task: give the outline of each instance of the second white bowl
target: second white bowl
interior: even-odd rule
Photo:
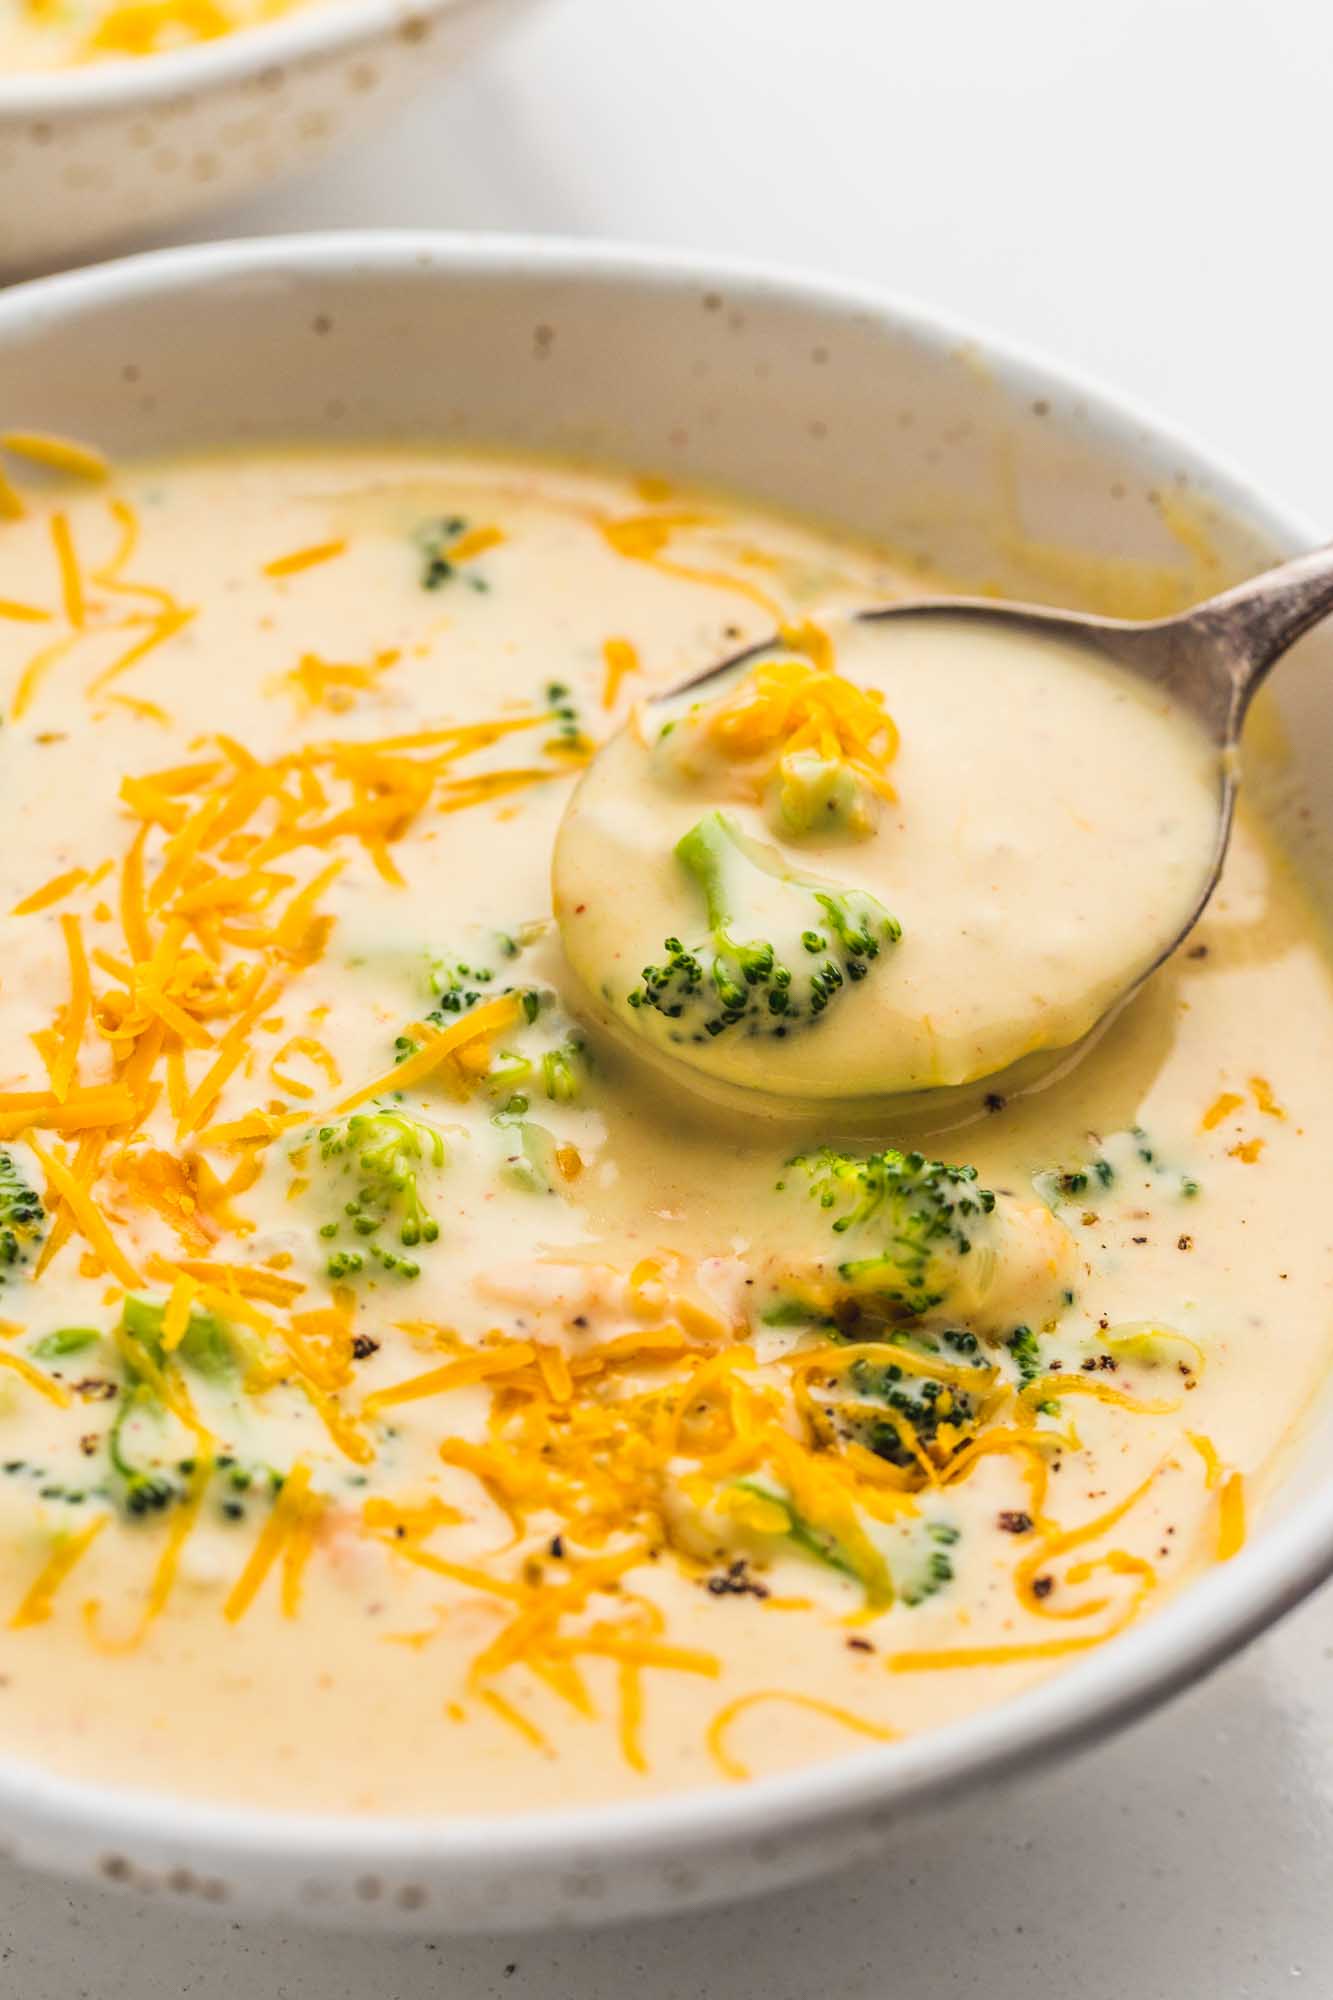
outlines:
[[[68,260],[92,250],[126,242],[303,169],[382,122],[409,94],[467,56],[534,0],[311,0],[311,4],[275,22],[170,53],[36,73],[0,73],[0,276]]]

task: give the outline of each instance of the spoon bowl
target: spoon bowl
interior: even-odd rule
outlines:
[[[734,1110],[801,1123],[832,1110],[875,1120],[969,1118],[988,1094],[1023,1095],[1063,1072],[1193,929],[1214,891],[1225,860],[1237,796],[1240,733],[1252,694],[1289,646],[1333,607],[1333,547],[1287,563],[1176,616],[1143,623],[977,598],[936,598],[867,609],[822,622],[844,676],[884,699],[902,732],[892,776],[903,783],[869,849],[830,839],[826,820],[787,838],[774,807],[773,770],[761,781],[717,765],[718,741],[752,742],[748,719],[764,699],[761,663],[804,656],[803,634],[780,635],[728,657],[644,704],[665,719],[659,731],[637,722],[603,748],[568,811],[556,868],[570,886],[565,947],[607,1026],[657,1067]],[[903,924],[856,1000],[837,999],[837,1025],[814,1022],[762,990],[718,1019],[702,902],[677,840],[701,811],[701,786],[710,805],[741,799],[721,817],[750,861],[816,893],[845,886],[882,895]],[[647,957],[695,922],[683,962],[696,983],[663,996],[653,986],[671,967],[647,967],[648,988],[632,988]],[[759,898],[741,896],[727,935],[765,937],[763,876],[752,876]],[[725,705],[752,666],[758,676],[741,713]],[[798,983],[803,960],[777,953]],[[865,962],[841,968],[858,982]],[[783,847],[763,844],[775,824]]]

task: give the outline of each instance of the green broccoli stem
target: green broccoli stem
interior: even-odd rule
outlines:
[[[127,1455],[124,1438],[125,1426],[139,1408],[157,1410],[161,1409],[149,1385],[140,1379],[127,1382],[119,1400],[119,1406],[108,1436],[108,1449],[111,1465],[123,1483],[125,1507],[130,1514],[138,1516],[165,1508],[175,1500],[179,1490],[174,1481],[164,1474],[149,1471],[135,1464]]]
[[[773,945],[764,941],[741,943],[731,936],[731,926],[737,920],[728,896],[724,870],[730,851],[738,847],[733,826],[719,811],[701,818],[678,842],[674,852],[704,897],[707,924],[716,955],[713,968],[713,981],[723,1008],[744,1007],[749,988],[774,971],[775,955]]]

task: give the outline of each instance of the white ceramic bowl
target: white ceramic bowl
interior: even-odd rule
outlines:
[[[614,249],[513,240],[383,235],[285,239],[166,253],[19,288],[0,298],[0,369],[7,420],[89,437],[114,453],[258,438],[432,437],[607,455],[813,511],[933,554],[961,574],[1012,577],[1003,538],[1015,489],[1029,531],[1094,552],[1173,556],[1155,495],[1184,488],[1215,518],[1216,546],[1234,572],[1316,538],[1169,432],[1099,390],[881,295],[802,277]],[[1018,1699],[947,1730],[763,1782],[651,1802],[508,1819],[415,1821],[275,1815],[79,1785],[11,1760],[0,1764],[0,1841],[22,1862],[197,1900],[343,1923],[448,1930],[580,1922],[717,1901],[771,1887],[882,1849],[887,1877],[921,1814],[1101,1735],[1194,1679],[1269,1623],[1333,1570],[1332,1425],[1316,1417],[1305,1450],[1247,1548],[1125,1635]],[[1294,749],[1269,782],[1294,828],[1307,804],[1328,815],[1333,726],[1327,641],[1306,641],[1275,682]]]
[[[465,56],[532,0],[310,0],[310,4],[271,23],[178,51],[39,73],[0,73],[0,273],[57,265],[98,248],[120,245],[322,160],[329,151],[382,122],[410,93]]]

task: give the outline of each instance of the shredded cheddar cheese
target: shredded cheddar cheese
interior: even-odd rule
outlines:
[[[12,454],[48,469],[96,482],[106,481],[110,472],[109,463],[102,452],[86,444],[43,431],[11,430],[0,434],[0,446]]]
[[[732,1727],[743,1716],[758,1706],[776,1702],[804,1709],[836,1723],[843,1728],[880,1742],[893,1742],[898,1734],[894,1730],[853,1714],[839,1705],[800,1693],[775,1689],[761,1691],[738,1697],[725,1705],[710,1724],[707,1737],[709,1750],[723,1775],[731,1780],[744,1781],[752,1775],[750,1767],[730,1748],[728,1740]]]
[[[10,1630],[19,1630],[45,1622],[51,1618],[56,1592],[108,1524],[109,1514],[103,1513],[95,1516],[81,1529],[58,1536],[49,1558],[20,1601],[9,1621]]]

